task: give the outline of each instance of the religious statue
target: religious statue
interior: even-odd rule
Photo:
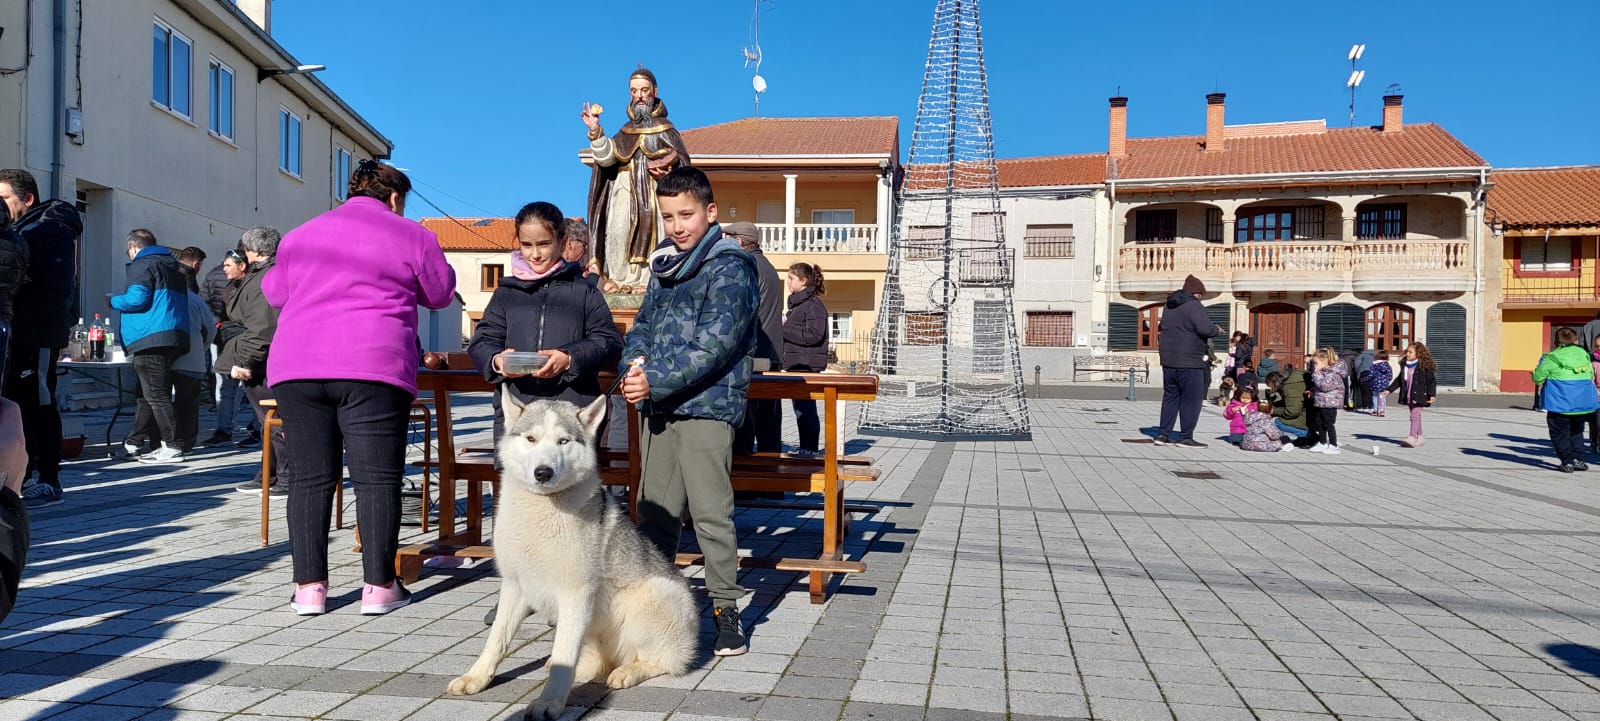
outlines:
[[[606,137],[598,120],[603,108],[597,104],[584,103],[581,118],[587,127],[594,163],[586,211],[596,240],[594,251],[606,277],[624,286],[640,289],[648,282],[648,258],[662,237],[655,195],[656,181],[678,165],[691,165],[690,157],[677,130],[668,119],[666,106],[657,96],[657,86],[654,74],[641,66],[629,76],[630,98],[626,122],[614,136]]]

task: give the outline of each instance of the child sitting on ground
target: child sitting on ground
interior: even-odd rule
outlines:
[[[1241,386],[1235,390],[1233,398],[1224,409],[1224,417],[1229,420],[1230,426],[1229,442],[1235,445],[1239,445],[1243,439],[1246,429],[1246,423],[1244,413],[1247,407],[1253,407],[1256,403],[1256,394],[1253,386]]]
[[[1280,370],[1279,365],[1275,358],[1275,351],[1271,349],[1265,349],[1262,353],[1262,359],[1256,371],[1259,378],[1264,379],[1269,375]]]
[[[1286,451],[1294,446],[1282,443],[1282,433],[1279,429],[1270,402],[1263,402],[1246,406],[1242,414],[1246,429],[1240,444],[1241,449],[1248,451],[1269,452]]]
[[[1219,382],[1218,395],[1213,399],[1218,407],[1224,407],[1232,401],[1235,387],[1235,381],[1231,378],[1224,378]]]

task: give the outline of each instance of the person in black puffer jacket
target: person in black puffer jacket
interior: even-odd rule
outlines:
[[[820,297],[825,292],[822,268],[816,265],[800,262],[789,266],[787,284],[791,292],[788,299],[788,312],[783,324],[783,366],[786,371],[821,372],[827,368],[829,325],[828,313]],[[819,450],[820,423],[815,401],[795,399],[793,403],[802,454],[816,454]]]
[[[1163,377],[1164,390],[1160,416],[1160,432],[1153,442],[1158,445],[1177,445],[1187,447],[1204,447],[1193,435],[1208,384],[1208,340],[1222,332],[1222,328],[1210,320],[1199,298],[1206,292],[1203,282],[1194,275],[1188,275],[1182,288],[1169,295],[1161,320],[1159,331],[1159,354]],[[1178,438],[1172,436],[1175,424],[1180,428]]]
[[[565,218],[554,204],[537,202],[522,207],[515,219],[516,239],[521,248],[511,253],[511,275],[501,279],[484,312],[467,350],[479,371],[498,388],[494,398],[494,433],[497,440],[503,431],[502,393],[511,392],[519,401],[565,400],[583,407],[602,394],[597,373],[618,366],[623,342],[600,290],[584,278],[584,266],[563,260]],[[544,366],[533,374],[505,374],[502,369],[503,354],[511,351],[540,352],[548,358]]]

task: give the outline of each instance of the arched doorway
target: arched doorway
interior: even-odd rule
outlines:
[[[1369,307],[1366,311],[1365,338],[1364,349],[1383,350],[1391,353],[1402,352],[1414,339],[1414,311],[1409,307],[1397,304],[1380,304]]]
[[[1433,305],[1427,311],[1426,343],[1437,365],[1436,382],[1442,386],[1465,386],[1466,331],[1466,315],[1464,307],[1455,303],[1446,302]]]
[[[1272,349],[1280,367],[1290,366],[1299,367],[1304,366],[1305,344],[1305,309],[1286,303],[1269,303],[1252,309],[1250,315],[1250,334],[1256,341],[1254,363],[1259,366],[1263,352]]]

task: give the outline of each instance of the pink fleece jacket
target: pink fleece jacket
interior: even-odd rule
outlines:
[[[358,380],[385,383],[415,393],[418,362],[417,305],[438,309],[450,304],[455,290],[455,277],[442,252],[435,234],[413,221],[393,213],[385,203],[366,197],[352,197],[339,207],[319,215],[285,235],[278,248],[275,266],[264,277],[261,289],[270,305],[281,310],[267,365],[268,382],[273,385],[295,380]]]

